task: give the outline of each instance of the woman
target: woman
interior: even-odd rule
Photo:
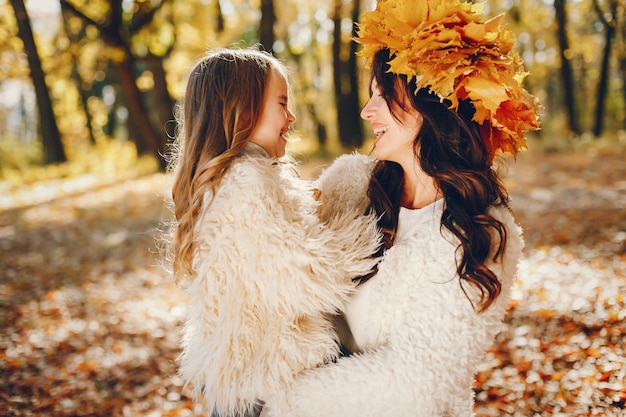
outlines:
[[[376,255],[380,260],[377,271],[359,278],[357,291],[345,309],[345,317],[354,339],[354,354],[319,368],[303,372],[286,391],[267,399],[263,416],[300,417],[473,416],[473,379],[476,369],[502,325],[524,240],[508,205],[508,195],[492,166],[493,159],[500,150],[516,152],[524,141],[519,129],[536,129],[536,104],[511,75],[520,69],[507,47],[508,33],[492,21],[482,22],[475,6],[453,0],[426,0],[419,2],[380,1],[377,10],[366,15],[358,37],[372,66],[371,97],[361,114],[371,125],[375,135],[375,161],[356,155],[341,157],[323,173],[319,186],[325,201],[337,208],[348,200],[342,197],[346,178],[357,191],[359,178],[369,178],[367,190],[356,204],[376,213],[385,238]],[[514,104],[521,118],[531,121],[523,126],[504,110]],[[453,58],[435,59],[442,50]],[[493,89],[473,89],[491,82]],[[490,111],[493,101],[498,111]]]
[[[287,71],[283,64],[268,53],[246,48],[211,50],[197,62],[190,74],[182,106],[172,195],[176,222],[173,226],[172,246],[174,275],[185,287],[189,302],[189,316],[185,325],[180,362],[180,373],[185,383],[192,385],[195,398],[202,399],[212,416],[237,417],[257,415],[265,397],[286,387],[297,373],[335,358],[340,350],[329,317],[343,305],[354,288],[351,278],[371,271],[376,261],[371,256],[379,242],[375,219],[347,210],[321,223],[317,214],[318,206],[311,187],[297,175],[293,161],[285,155],[286,136],[296,117],[289,111]]]

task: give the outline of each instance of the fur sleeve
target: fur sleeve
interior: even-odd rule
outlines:
[[[324,170],[314,184],[318,192],[318,198],[320,202],[320,218],[325,221],[331,219],[334,215],[348,211],[353,211],[359,214],[363,214],[367,208],[369,201],[367,190],[371,173],[375,163],[374,159],[368,156],[353,153],[338,157],[328,168]]]

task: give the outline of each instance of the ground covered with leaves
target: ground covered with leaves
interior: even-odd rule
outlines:
[[[155,242],[160,224],[168,212],[163,206],[169,177],[157,174],[135,178],[83,176],[72,180],[44,182],[1,190],[0,207],[0,416],[180,416],[203,415],[193,404],[176,373],[175,361],[185,306],[183,295],[162,270]],[[626,146],[605,146],[588,146],[556,153],[528,152],[519,156],[506,180],[519,221],[525,229],[526,249],[507,322],[508,326],[487,356],[475,382],[477,416],[626,416]]]

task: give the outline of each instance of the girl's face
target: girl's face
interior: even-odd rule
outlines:
[[[253,131],[250,141],[264,148],[272,158],[278,158],[284,156],[286,143],[285,135],[288,131],[291,124],[295,123],[296,117],[288,108],[288,88],[286,80],[282,74],[273,69],[268,76],[268,82],[263,101],[262,111],[257,124]]]
[[[411,164],[415,161],[413,143],[422,125],[423,119],[420,113],[411,106],[407,98],[406,103],[407,112],[398,108],[396,112],[399,120],[393,117],[387,102],[383,97],[375,77],[371,85],[371,96],[361,112],[361,117],[365,120],[369,120],[375,135],[375,145],[374,154],[378,159],[396,162],[406,167],[405,162]]]

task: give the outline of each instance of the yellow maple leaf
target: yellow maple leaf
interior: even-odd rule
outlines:
[[[490,79],[479,77],[467,77],[461,82],[468,93],[468,97],[472,100],[481,102],[484,107],[491,112],[495,113],[502,102],[503,102],[509,99],[506,89],[503,85]]]
[[[486,30],[485,26],[474,22],[470,22],[462,28],[463,36],[465,40],[472,41],[480,41],[484,39],[486,34]]]

